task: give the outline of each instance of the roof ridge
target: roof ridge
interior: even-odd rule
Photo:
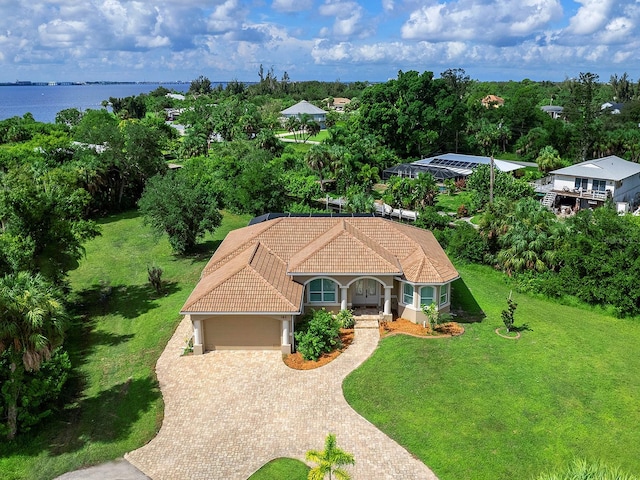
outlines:
[[[191,298],[194,293],[197,291],[194,289],[182,308],[185,310],[195,303],[196,303],[227,280],[241,271],[249,264],[245,258],[245,257],[252,258],[255,254],[259,242],[256,242],[256,244],[250,245],[225,264],[229,267],[223,271],[224,274],[217,277],[214,276],[214,272],[221,272],[220,267],[208,273],[206,276],[203,275],[198,283],[202,282],[207,283],[212,282],[211,285],[207,285],[208,288],[204,289],[202,293]],[[211,280],[215,278],[215,282]]]
[[[379,255],[388,262],[402,271],[398,258],[376,241],[353,224],[345,220],[345,225],[349,225],[347,231],[357,239],[361,241],[369,248]]]
[[[287,267],[287,271],[291,271],[296,267],[303,263],[315,253],[319,250],[319,248],[311,249],[311,244],[323,238],[322,247],[346,231],[344,228],[340,226],[341,220],[344,226],[344,218],[338,218],[336,224],[321,234],[311,239],[311,240],[290,257]]]
[[[220,250],[217,250],[202,271],[201,278],[202,278],[218,268],[224,263],[232,260],[235,256],[239,255],[238,251],[243,250],[243,247],[250,245],[258,237],[279,223],[282,219],[282,217],[281,217],[230,231],[225,238],[239,235],[240,230],[249,229],[255,227],[256,232],[247,238],[242,238],[242,240],[236,247],[229,251],[219,258],[216,258],[216,253]]]

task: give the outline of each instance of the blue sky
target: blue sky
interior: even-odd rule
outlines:
[[[279,78],[285,70],[292,80],[382,81],[396,77],[398,70],[432,71],[437,75],[449,68],[463,68],[471,78],[481,80],[562,80],[586,71],[597,73],[604,82],[613,74],[628,73],[635,82],[640,78],[640,0],[196,0],[0,0],[0,81],[30,80],[39,81],[144,80],[148,81],[191,80],[202,74],[214,81],[257,81],[260,63],[267,69],[272,67]]]

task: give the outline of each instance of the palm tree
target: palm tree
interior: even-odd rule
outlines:
[[[6,391],[8,439],[13,439],[17,431],[17,407],[25,372],[39,369],[42,363],[50,358],[53,350],[62,340],[66,318],[66,314],[57,290],[39,274],[33,275],[27,272],[6,275],[0,279],[0,353],[6,352],[9,360],[10,374],[9,387]]]
[[[545,174],[552,170],[559,168],[562,164],[562,161],[557,150],[551,146],[548,145],[542,148],[536,160],[539,169]]]
[[[326,165],[330,163],[331,159],[331,155],[327,146],[320,144],[316,144],[310,148],[305,157],[307,165],[313,170],[317,171],[320,178],[320,182],[321,190],[324,191],[324,182],[323,171]]]
[[[292,117],[288,117],[285,123],[285,127],[288,131],[294,135],[294,139],[297,143],[297,136],[299,131],[301,127],[301,123],[299,119],[295,116],[290,116]]]
[[[354,456],[338,448],[336,444],[336,435],[329,433],[325,440],[325,449],[321,451],[312,450],[306,451],[306,460],[314,462],[318,465],[310,470],[308,476],[308,480],[323,480],[329,473],[329,480],[333,479],[332,475],[335,474],[336,480],[350,480],[351,476],[341,467],[355,464]]]

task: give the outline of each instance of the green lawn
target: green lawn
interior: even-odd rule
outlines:
[[[346,398],[355,409],[431,467],[442,480],[472,479],[476,480],[529,479],[542,472],[558,470],[576,457],[621,467],[632,474],[640,472],[640,410],[640,356],[633,353],[640,340],[640,324],[637,319],[616,319],[594,309],[561,305],[544,299],[514,293],[517,304],[516,325],[527,323],[531,331],[523,331],[520,340],[502,339],[493,331],[501,325],[500,312],[505,309],[509,288],[501,274],[489,268],[477,266],[459,266],[463,280],[456,283],[452,300],[477,314],[481,309],[487,317],[480,323],[465,324],[466,333],[456,339],[428,340],[399,336],[384,339],[372,357],[346,379],[343,386]]]
[[[306,140],[316,142],[321,142],[327,138],[329,137],[329,131],[327,130],[322,130],[316,135],[312,136]],[[296,137],[292,134],[288,135],[283,136],[283,138],[290,139],[292,140],[296,138],[301,139],[299,135]],[[299,143],[303,143],[300,139]]]
[[[172,256],[166,237],[156,238],[135,211],[102,219],[102,235],[86,244],[86,257],[70,275],[75,321],[68,334],[66,344],[75,367],[73,385],[78,394],[69,399],[66,410],[39,427],[37,431],[20,436],[12,445],[0,441],[0,470],[2,479],[48,479],[77,468],[113,459],[148,442],[160,427],[163,416],[163,404],[154,371],[155,363],[179,321],[179,310],[196,282],[205,263],[228,231],[246,225],[250,217],[225,214],[223,224],[212,237],[207,237],[199,254],[189,257]],[[164,270],[163,278],[166,282],[165,295],[158,297],[147,283],[147,265],[156,265]],[[110,294],[106,295],[105,284],[110,286]]]
[[[441,211],[457,213],[458,207],[464,203],[468,208],[471,196],[470,192],[466,191],[462,191],[453,195],[449,195],[445,193],[442,193],[437,196],[436,208]]]
[[[310,469],[306,464],[298,460],[289,458],[279,458],[269,462],[248,478],[251,480],[306,480]]]

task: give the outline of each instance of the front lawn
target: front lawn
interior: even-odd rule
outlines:
[[[306,464],[296,459],[286,458],[278,458],[267,463],[256,472],[250,476],[248,480],[306,480],[310,469]]]
[[[21,435],[14,443],[0,442],[0,476],[3,480],[22,479],[50,479],[67,471],[113,459],[148,442],[155,435],[161,424],[163,416],[163,403],[154,372],[155,363],[180,320],[178,312],[198,279],[203,267],[218,244],[230,230],[246,225],[250,217],[225,214],[222,226],[202,246],[200,254],[188,257],[172,256],[166,237],[157,239],[135,211],[101,219],[102,235],[86,243],[86,257],[70,275],[75,320],[67,335],[66,345],[75,368],[74,375],[75,396],[69,398],[65,411],[38,427],[36,432]],[[164,295],[158,297],[147,282],[147,268],[150,264],[164,269],[163,278],[166,282]]]
[[[343,387],[346,398],[355,409],[432,468],[441,480],[472,479],[476,480],[529,479],[545,471],[557,471],[577,457],[621,467],[632,474],[640,472],[640,410],[640,356],[631,353],[640,342],[640,324],[637,319],[616,319],[594,309],[561,305],[541,298],[513,293],[518,306],[515,325],[528,324],[532,331],[524,331],[520,340],[503,339],[493,331],[501,325],[500,312],[505,309],[509,288],[501,274],[489,268],[471,265],[458,267],[464,282],[458,280],[453,296],[454,302],[461,303],[478,318],[480,308],[487,317],[480,323],[465,324],[465,335],[449,339],[429,340],[398,336],[383,339],[373,356],[345,380]]]

